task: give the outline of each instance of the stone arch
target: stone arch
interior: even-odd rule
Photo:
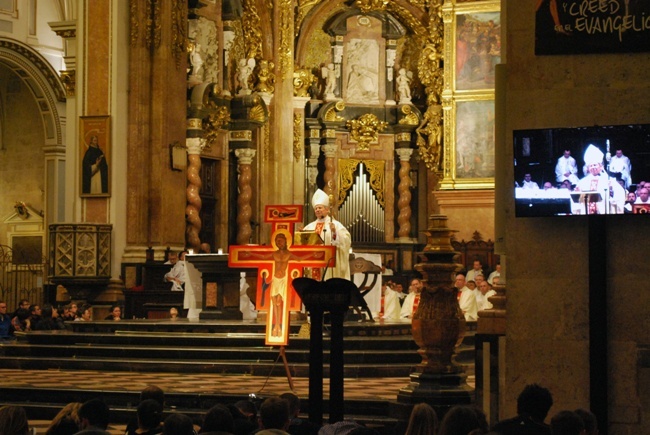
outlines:
[[[43,56],[31,47],[19,41],[13,39],[0,37],[0,64],[11,70],[23,83],[33,97],[39,114],[43,130],[44,141],[42,145],[45,156],[44,190],[43,196],[46,224],[64,220],[64,210],[65,200],[64,195],[66,191],[64,171],[66,150],[66,106],[66,92],[57,72]]]
[[[65,89],[57,73],[44,57],[34,49],[16,40],[0,37],[0,62],[15,72],[30,90],[36,101],[40,111],[45,135],[45,145],[64,145],[64,139],[65,133],[62,122],[65,117],[65,104],[66,98]]]

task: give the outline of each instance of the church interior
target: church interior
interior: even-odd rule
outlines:
[[[40,391],[47,397],[49,373],[96,372],[83,392],[68,391],[64,397],[89,397],[113,379],[133,388],[111,398],[124,415],[144,382],[179,382],[169,397],[181,404],[183,396],[217,374],[240,375],[214,396],[236,394],[237,386],[272,372],[273,392],[287,388],[292,376],[302,397],[309,397],[309,344],[297,322],[291,326],[285,373],[276,350],[245,339],[246,334],[263,334],[264,321],[239,320],[240,272],[244,273],[250,299],[256,301],[257,270],[228,268],[228,254],[234,247],[274,245],[273,207],[288,207],[300,217],[291,227],[298,231],[317,218],[310,200],[319,189],[328,195],[332,215],[351,233],[352,252],[374,255],[406,289],[411,278],[424,276],[431,285],[453,286],[453,271],[469,270],[480,259],[486,274],[501,266],[498,309],[469,323],[452,371],[461,403],[472,403],[483,410],[491,423],[516,415],[516,398],[525,386],[536,382],[553,392],[550,416],[561,410],[592,409],[604,434],[650,433],[650,293],[640,235],[650,228],[643,215],[520,217],[515,211],[515,188],[521,157],[512,145],[521,130],[650,124],[649,46],[632,52],[538,54],[539,11],[551,10],[557,1],[451,0],[0,0],[0,298],[13,313],[23,297],[35,303],[91,303],[95,320],[103,319],[113,305],[122,305],[123,328],[101,321],[74,325],[68,337],[26,333],[17,342],[0,343],[0,373],[8,382],[0,404],[28,402]],[[346,349],[345,387],[346,407],[381,399],[381,417],[395,417],[419,400],[447,404],[441,391],[422,392],[411,369],[438,370],[420,361],[410,321],[362,323],[346,324],[349,342],[366,340],[376,349]],[[214,289],[203,287],[204,311],[199,322],[163,322],[171,306],[183,306],[183,293],[171,292],[163,278],[170,255],[186,250]],[[178,347],[190,342],[196,355],[195,369],[174,365],[163,343]],[[227,347],[265,363],[236,374]],[[129,378],[129,371],[162,373],[189,371],[186,383],[172,377]],[[401,349],[366,366],[361,354],[383,355],[390,349]],[[110,364],[93,346],[115,346]],[[650,146],[650,138],[634,148],[639,156]],[[77,351],[88,360],[63,363]],[[650,173],[650,167],[636,166],[631,173]],[[221,337],[241,333],[235,344]],[[598,13],[585,6],[579,14]]]

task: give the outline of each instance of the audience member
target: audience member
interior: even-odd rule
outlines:
[[[33,328],[35,330],[61,330],[66,328],[58,315],[58,310],[50,304],[44,304],[41,313],[41,318],[38,322]]]
[[[106,430],[109,424],[110,414],[108,406],[101,399],[92,399],[82,404],[78,411],[80,431],[75,435],[110,435],[110,433]]]
[[[582,420],[584,427],[585,435],[598,435],[599,431],[598,430],[597,418],[592,412],[586,409],[580,408],[574,411]]]
[[[170,307],[169,316],[170,320],[177,320],[179,315],[178,309],[176,307],[172,307],[171,309]]]
[[[521,434],[538,435],[547,435],[551,434],[550,427],[544,423],[544,421],[553,403],[553,399],[549,390],[536,384],[530,384],[525,387],[518,397],[517,402],[517,416],[513,418],[502,421],[494,425],[492,429],[502,435],[517,435]]]
[[[487,281],[482,281],[478,289],[480,291],[476,294],[477,306],[478,311],[491,309],[494,306],[489,302],[488,298],[496,294],[496,291],[493,290],[491,286]]]
[[[255,404],[250,400],[240,400],[229,407],[234,419],[234,435],[247,435],[259,429],[259,425],[257,415],[257,409]]]
[[[471,269],[467,272],[465,276],[467,281],[472,280],[476,281],[476,275],[479,274],[483,275],[483,272],[482,265],[481,261],[477,259],[473,261],[473,265]]]
[[[485,414],[480,410],[473,406],[454,406],[446,413],[440,424],[438,435],[454,435],[483,434],[488,432],[488,426]]]
[[[644,187],[636,191],[637,198],[636,199],[634,203],[637,204],[650,204],[650,191],[648,188]]]
[[[121,307],[118,305],[112,305],[110,309],[110,313],[103,320],[120,321],[121,319]]]
[[[79,311],[78,315],[75,319],[75,321],[91,321],[92,319],[92,306],[88,304],[84,304]]]
[[[317,435],[320,428],[320,426],[309,421],[299,417],[301,406],[300,398],[295,394],[291,392],[280,394],[280,398],[286,400],[289,405],[290,423],[287,429],[287,432],[292,435]]]
[[[400,312],[400,318],[406,318],[411,319],[413,315],[417,310],[420,301],[421,293],[423,287],[422,283],[418,278],[414,278],[411,282],[409,289],[409,293],[406,297],[402,305]]]
[[[199,434],[212,435],[225,435],[234,433],[234,421],[232,413],[225,405],[217,404],[210,409],[204,416]]]
[[[584,427],[582,419],[574,412],[567,410],[563,410],[553,416],[550,423],[552,435],[584,435]]]
[[[429,405],[425,403],[420,403],[415,405],[411,413],[405,435],[435,435],[437,432],[439,423],[437,415],[434,409]]]
[[[20,308],[16,311],[16,315],[12,318],[11,323],[14,332],[18,331],[19,332],[31,331],[31,323],[29,319],[30,315],[29,310],[24,308]]]
[[[495,267],[495,270],[490,273],[487,280],[490,285],[494,285],[493,280],[496,277],[500,277],[501,267],[500,263],[497,263]]]
[[[527,173],[524,175],[524,179],[522,183],[522,188],[524,189],[539,190],[539,186],[536,182],[532,181],[531,173]]]
[[[163,435],[195,435],[193,423],[190,417],[184,414],[180,413],[172,413],[164,420],[163,427]]]
[[[30,304],[29,300],[25,299],[21,299],[16,310],[12,313],[12,317],[16,315],[19,309],[25,309],[29,310]]]
[[[162,423],[163,406],[159,401],[152,399],[148,399],[141,401],[137,408],[137,428],[126,431],[125,435],[154,435],[162,433]]]
[[[256,433],[262,435],[275,435],[288,434],[287,429],[290,423],[289,406],[287,401],[278,397],[270,397],[265,400],[260,407],[259,414],[259,424],[262,430]]]
[[[140,404],[146,400],[154,400],[160,404],[160,408],[163,409],[164,407],[164,391],[160,387],[153,385],[149,385],[140,392],[139,401]],[[127,424],[126,429],[126,433],[134,433],[138,428],[138,421],[137,417],[131,419]]]
[[[34,305],[30,305],[29,309],[30,313],[30,321],[32,328],[40,321],[42,315],[42,311],[40,306],[36,304],[32,304]]]
[[[80,422],[78,412],[82,404],[79,402],[71,402],[62,408],[54,418],[46,430],[45,435],[73,435],[79,431],[79,424]]]
[[[7,314],[7,304],[4,300],[0,300],[0,340],[7,340],[11,339],[11,318],[9,314]]]
[[[476,321],[478,316],[477,315],[478,307],[477,309],[476,297],[473,291],[466,286],[466,282],[465,275],[461,273],[456,274],[455,286],[459,293],[459,306],[467,321]]]
[[[26,413],[24,408],[17,406],[4,406],[0,408],[0,434],[5,435],[27,435],[29,432],[29,425]]]

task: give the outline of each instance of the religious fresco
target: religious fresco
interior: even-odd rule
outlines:
[[[455,162],[456,178],[464,179],[483,178],[494,178],[494,150],[495,146],[494,139],[494,100],[485,101],[473,101],[457,102],[456,107],[456,149]]]
[[[86,196],[101,197],[110,196],[110,149],[111,145],[110,140],[110,118],[107,116],[95,116],[91,117],[80,117],[79,123],[80,133],[81,189],[81,197]]]
[[[457,90],[467,90],[493,88],[495,79],[494,66],[501,62],[500,12],[488,12],[486,13],[478,13],[458,15],[456,22],[455,86]]]

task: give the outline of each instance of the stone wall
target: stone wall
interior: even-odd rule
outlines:
[[[534,56],[535,1],[502,1],[502,11],[506,27],[506,77],[496,94],[505,93],[505,129],[501,146],[500,172],[503,176],[497,187],[506,190],[504,229],[507,257],[508,312],[505,393],[501,411],[502,417],[515,415],[516,397],[527,383],[537,382],[549,388],[553,394],[555,402],[549,417],[561,409],[589,408],[589,298],[588,229],[585,217],[532,219],[515,218],[512,185],[512,131],[519,129],[637,123],[650,123],[650,88],[647,81],[650,58],[647,53],[546,56]],[[650,221],[617,217],[607,218],[607,299],[609,334],[609,357],[609,434],[649,433],[649,423],[643,420],[642,404],[648,403],[647,388],[639,383],[644,379],[639,349],[650,342],[650,302],[645,261],[645,235],[650,227]]]
[[[0,145],[0,244],[9,244],[7,227],[1,222],[15,212],[14,205],[17,201],[24,202],[36,210],[44,210],[44,134],[42,120],[32,94],[20,79],[11,71],[5,67],[0,65],[0,95],[4,106],[2,128],[2,137]]]

